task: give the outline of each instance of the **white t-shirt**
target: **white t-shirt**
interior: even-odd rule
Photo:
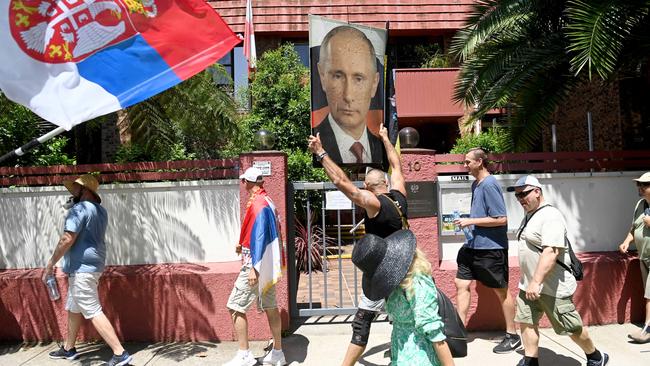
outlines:
[[[519,259],[521,274],[519,289],[525,291],[536,270],[541,254],[537,248],[550,247],[564,248],[556,259],[570,266],[570,259],[565,241],[566,229],[566,224],[562,214],[556,207],[545,207],[549,203],[543,203],[534,215],[526,214],[520,226],[521,228],[528,219],[529,221],[521,234],[519,242]],[[577,287],[577,283],[573,275],[556,262],[544,280],[541,293],[558,298],[563,298],[573,295]]]

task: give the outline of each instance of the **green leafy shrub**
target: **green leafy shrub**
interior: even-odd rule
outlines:
[[[507,128],[499,127],[492,127],[478,135],[470,134],[458,138],[450,152],[452,154],[466,154],[471,149],[477,147],[481,147],[488,153],[500,153],[511,152],[513,147],[511,134]]]

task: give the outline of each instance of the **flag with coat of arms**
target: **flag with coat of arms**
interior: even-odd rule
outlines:
[[[233,48],[240,41],[212,7],[203,0],[0,0],[0,89],[9,99],[26,106],[44,119],[67,129],[87,120],[125,108],[146,99],[183,81],[212,65]]]
[[[272,201],[267,195],[263,187],[253,199],[246,211],[242,225],[240,235],[240,244],[245,248],[249,248],[251,257],[252,265],[258,273],[258,286],[260,295],[266,292],[276,283],[277,283],[282,275],[282,270],[285,266],[284,257],[281,241],[281,235],[276,208]]]

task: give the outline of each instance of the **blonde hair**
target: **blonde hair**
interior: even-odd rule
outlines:
[[[413,293],[412,285],[413,279],[416,275],[431,276],[432,272],[432,267],[430,262],[426,258],[426,256],[420,249],[416,248],[415,254],[408,271],[405,277],[400,284],[400,286],[405,292],[408,297],[412,297]]]

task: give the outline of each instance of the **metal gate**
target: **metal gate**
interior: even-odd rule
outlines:
[[[358,224],[356,207],[353,203],[350,209],[326,209],[326,192],[338,190],[331,182],[310,183],[302,182],[294,182],[289,186],[288,207],[288,264],[291,316],[302,317],[328,315],[346,315],[355,313],[361,293],[361,273],[352,263],[349,257],[353,247],[358,239],[363,236],[363,226],[359,225],[355,232],[350,230]],[[319,251],[323,266],[322,272],[313,272],[314,264],[311,255],[307,256],[307,273],[298,273],[296,265],[296,230],[302,224],[296,221],[296,212],[292,212],[295,202],[303,208],[306,215],[301,236],[306,243],[308,254],[319,245],[319,241],[323,244]],[[320,217],[312,221],[312,216],[316,213],[320,213]],[[362,182],[353,182],[357,186],[362,187]]]

